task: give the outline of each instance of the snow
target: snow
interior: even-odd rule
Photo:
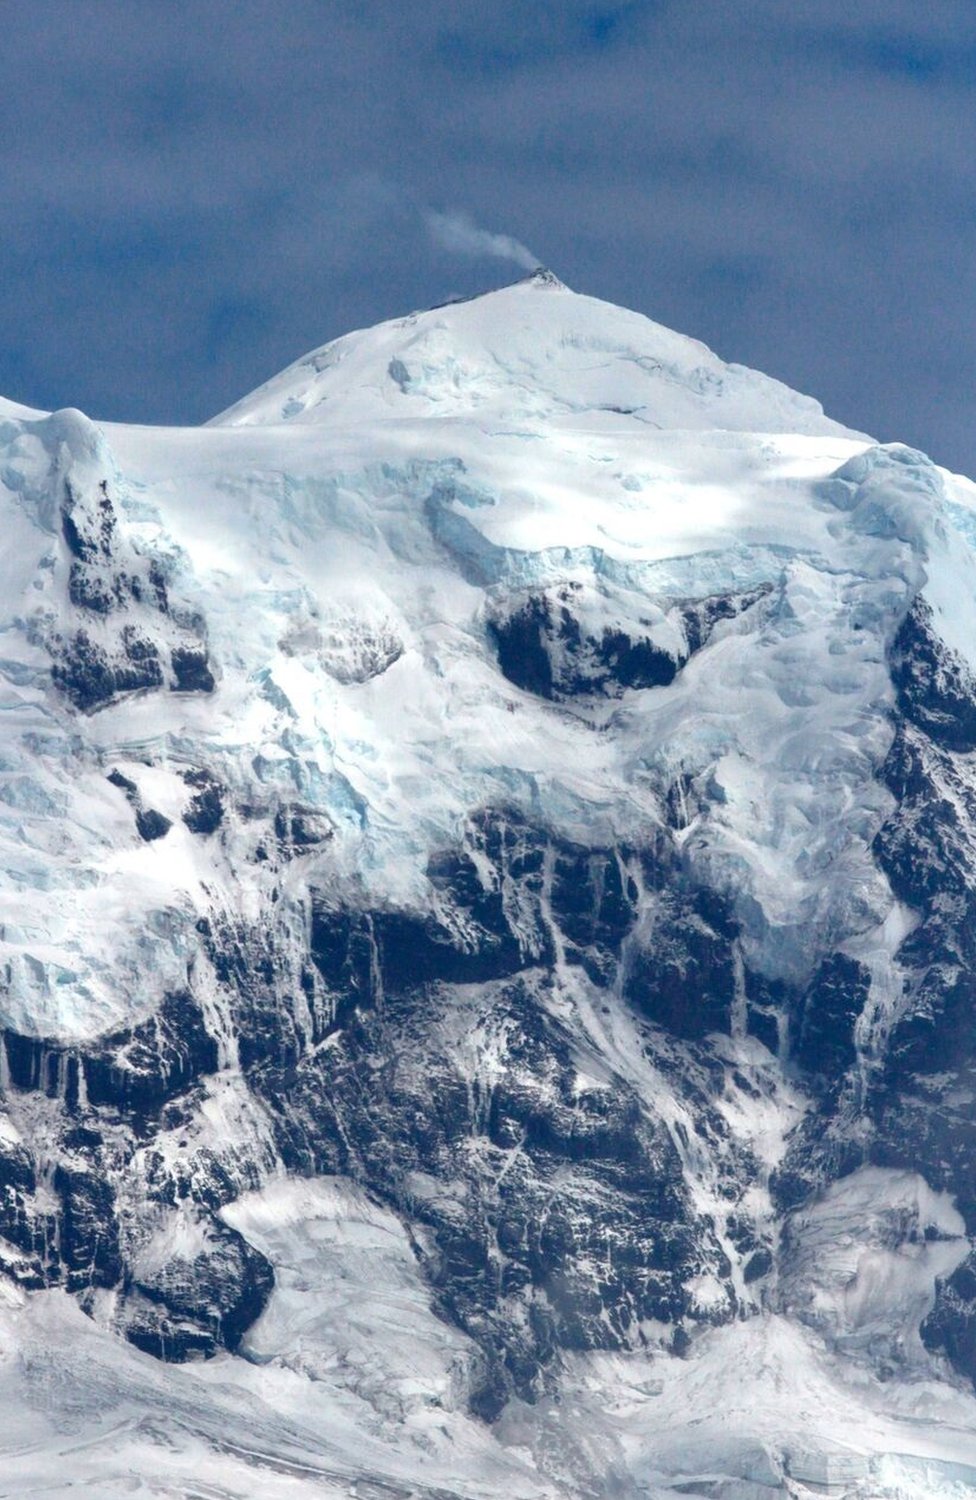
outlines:
[[[493,1430],[463,1415],[451,1363],[464,1341],[429,1313],[402,1229],[349,1185],[325,1179],[303,1184],[275,1184],[237,1206],[235,1220],[275,1253],[281,1287],[252,1338],[251,1361],[226,1356],[202,1366],[166,1367],[108,1337],[60,1292],[0,1304],[0,1496],[220,1496],[222,1500],[302,1500],[334,1495],[486,1498],[501,1492],[517,1500],[621,1496],[656,1500],[677,1494],[747,1500],[829,1493],[845,1500],[962,1500],[976,1487],[976,1400],[922,1370],[902,1381],[880,1381],[865,1368],[840,1365],[817,1332],[773,1313],[710,1331],[683,1361],[662,1355],[589,1355],[568,1359],[559,1402],[510,1406]]]
[[[440,1413],[463,1407],[470,1347],[464,1336],[431,1318],[429,1294],[400,1220],[346,1181],[322,1178],[308,1182],[278,1181],[241,1199],[224,1211],[224,1219],[272,1258],[276,1268],[276,1286],[269,1307],[245,1337],[245,1355],[258,1363],[295,1371],[313,1381],[326,1382],[340,1369],[344,1394],[364,1408],[359,1421],[387,1431],[391,1440],[414,1441],[425,1450],[442,1419]],[[368,1301],[363,1297],[364,1286],[372,1288]]]
[[[642,504],[603,472],[620,436],[588,439],[586,453],[567,452],[561,510],[542,494],[531,511],[522,502],[532,478],[517,449],[460,426],[449,435],[437,424],[431,456],[418,460],[416,427],[340,434],[289,428],[287,475],[281,472],[280,437],[256,426],[183,433],[108,430],[128,493],[138,495],[139,545],[173,559],[186,600],[203,607],[221,680],[214,704],[138,697],[106,709],[85,725],[90,774],[79,783],[75,749],[52,734],[49,794],[68,800],[62,861],[44,860],[44,880],[57,876],[47,918],[32,879],[30,898],[48,952],[64,942],[66,900],[72,929],[142,969],[137,931],[157,905],[168,904],[177,927],[167,983],[175,983],[204,887],[221,889],[233,878],[215,848],[201,851],[175,830],[152,847],[120,834],[120,796],[109,840],[91,799],[107,766],[150,757],[170,771],[201,758],[244,797],[289,787],[333,820],[340,834],[337,852],[383,900],[422,904],[427,850],[449,839],[468,806],[499,797],[543,806],[569,830],[603,823],[610,839],[639,812],[653,823],[656,789],[671,775],[730,777],[737,758],[748,766],[775,826],[793,806],[783,827],[758,828],[731,795],[724,816],[731,833],[709,826],[703,858],[727,863],[731,879],[749,861],[763,916],[754,941],[772,970],[797,962],[779,908],[804,912],[825,900],[826,881],[797,880],[796,855],[812,823],[832,850],[864,842],[874,768],[884,751],[882,636],[905,599],[882,575],[876,630],[851,638],[849,612],[871,585],[838,572],[846,540],[832,540],[814,480],[779,482],[779,460],[794,443],[662,439],[673,484],[649,488]],[[811,701],[785,705],[772,651],[768,679],[752,681],[755,642],[730,634],[673,689],[624,706],[618,735],[598,738],[581,719],[550,711],[504,681],[490,657],[481,619],[485,591],[468,580],[473,552],[488,546],[497,579],[577,578],[627,621],[644,598],[772,582],[785,590],[784,611],[764,632],[778,646],[779,678],[810,683]],[[95,950],[67,995],[48,973],[10,1012],[13,1023],[78,1037],[123,1020],[99,979]],[[463,476],[436,514],[461,518],[465,531],[431,533],[426,507],[451,450],[465,452]],[[829,786],[847,768],[864,789],[846,821],[829,813]],[[851,875],[865,887],[863,925],[880,921],[885,897],[866,868]],[[21,715],[50,724],[52,706],[11,683]],[[903,542],[880,542],[877,571],[898,569]],[[790,746],[803,744],[806,760],[784,777]],[[829,437],[820,472],[834,469],[839,440]],[[82,868],[93,887],[65,895]],[[470,489],[494,501],[478,508],[463,502]],[[745,701],[757,733],[743,745]],[[810,765],[812,723],[823,755]],[[638,441],[653,456],[658,440],[651,430]],[[838,621],[828,638],[822,620],[829,611]],[[648,731],[660,747],[647,765]],[[11,834],[22,850],[23,820]]]
[[[306,356],[214,420],[214,425],[252,425],[274,423],[348,425],[365,421],[445,417],[473,413],[483,420],[534,424],[540,418],[569,418],[576,427],[581,416],[592,416],[612,430],[629,417],[653,427],[754,428],[757,410],[774,431],[843,431],[827,420],[817,403],[742,365],[726,365],[704,346],[639,315],[571,292],[551,274],[541,273],[484,297],[416,314],[349,335]]]

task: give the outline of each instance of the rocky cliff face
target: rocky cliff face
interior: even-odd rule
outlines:
[[[976,1380],[973,871],[976,866],[976,571],[967,541],[969,494],[920,455],[842,433],[811,403],[639,319],[533,280],[506,292],[339,341],[200,433],[100,431],[76,412],[5,424],[2,486],[11,543],[5,574],[0,856],[7,890],[0,1013],[0,1274],[27,1293],[61,1287],[104,1330],[169,1363],[253,1348],[277,1270],[233,1206],[286,1180],[343,1178],[402,1225],[433,1312],[467,1338],[461,1404],[490,1424],[553,1399],[577,1356],[695,1357],[715,1328],[784,1317],[878,1380]],[[883,1260],[908,1271],[870,1293]],[[851,1264],[828,1271],[841,1240]]]

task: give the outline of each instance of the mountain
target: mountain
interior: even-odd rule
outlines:
[[[307,356],[201,429],[132,428],[1,404],[0,746],[0,1494],[447,1497],[908,1497],[947,1500],[976,1488],[976,771],[976,488],[903,445],[881,445],[826,418],[817,403],[637,315],[573,293],[542,270],[517,285],[354,333]]]

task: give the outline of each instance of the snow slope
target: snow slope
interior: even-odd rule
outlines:
[[[724,363],[703,345],[627,310],[571,293],[550,271],[540,271],[489,296],[450,304],[345,336],[304,357],[215,419],[211,425],[272,425],[282,422],[340,427],[396,419],[473,417],[481,424],[509,421],[532,426],[541,420],[572,423],[601,413],[656,428],[759,430],[846,435],[845,429],[825,418],[818,403],[751,369]]]
[[[423,903],[425,856],[479,798],[504,795],[544,807],[568,829],[653,820],[661,779],[715,774],[725,801],[687,835],[690,857],[707,860],[748,906],[754,956],[773,974],[807,964],[812,915],[830,943],[882,922],[889,899],[859,855],[883,809],[871,778],[884,752],[885,642],[914,590],[954,580],[933,602],[952,645],[974,641],[970,554],[938,518],[943,476],[909,450],[874,449],[821,416],[816,405],[649,322],[535,278],[493,295],[349,337],[288,371],[206,431],[95,428],[65,414],[9,427],[3,474],[16,503],[5,571],[8,719],[20,744],[43,736],[45,755],[9,765],[2,795],[9,846],[2,863],[19,884],[6,945],[14,983],[4,1004],[10,1023],[44,1034],[85,1036],[148,1010],[191,958],[202,893],[237,877],[177,830],[157,849],[123,837],[125,799],[105,785],[101,765],[161,753],[147,796],[165,812],[181,805],[180,764],[198,753],[250,795],[254,744],[269,747],[256,779],[265,799],[287,784],[336,827],[339,857],[388,900]],[[89,777],[77,775],[76,717],[53,708],[43,692],[43,596],[56,579],[56,515],[40,501],[52,472],[110,474],[133,549],[164,566],[188,608],[202,610],[222,681],[215,703],[129,696],[83,726]],[[666,631],[660,599],[775,583],[783,603],[763,624],[766,679],[754,683],[754,638],[733,637],[654,700],[614,705],[614,736],[598,737],[578,716],[542,711],[500,678],[484,647],[485,604],[495,591],[568,580],[595,591],[592,609],[603,623],[648,617]],[[435,392],[456,387],[450,363],[433,357],[446,344],[484,362],[484,404],[456,397],[443,413]],[[317,364],[337,406],[315,384],[318,420],[292,418],[286,440],[275,425]],[[428,374],[422,394],[406,397],[387,366],[419,349]],[[142,938],[148,924],[166,928],[152,948],[156,982],[146,983]],[[547,374],[556,394],[539,410],[523,395]],[[603,400],[622,381],[627,415]],[[50,850],[52,812],[58,811],[60,850]],[[114,978],[120,961],[134,978],[121,991]]]

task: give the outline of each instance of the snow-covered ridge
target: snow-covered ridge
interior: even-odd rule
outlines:
[[[347,335],[310,353],[213,420],[213,425],[263,425],[285,423],[348,425],[366,421],[466,416],[484,424],[510,420],[525,428],[545,419],[574,421],[601,414],[656,428],[764,430],[798,433],[842,433],[844,429],[824,417],[820,404],[757,372],[723,362],[705,346],[636,314],[570,291],[548,271],[540,270],[514,285],[488,295],[421,312]]]

